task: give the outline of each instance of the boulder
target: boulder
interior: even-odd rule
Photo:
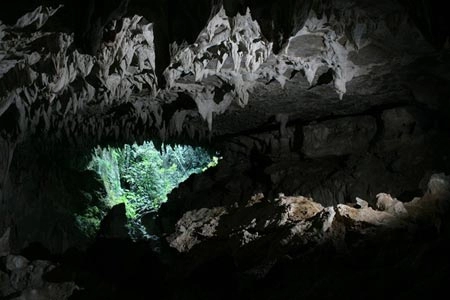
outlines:
[[[286,215],[283,219],[289,220],[295,222],[310,219],[323,210],[323,206],[318,203],[313,201],[313,199],[301,196],[295,197],[287,197],[281,194],[279,198],[280,203],[286,207]]]
[[[171,247],[176,248],[178,251],[183,252],[189,251],[191,248],[205,239],[212,237],[216,234],[216,228],[222,215],[228,211],[223,207],[217,207],[212,209],[204,208],[186,212],[176,224],[176,232],[167,238],[168,241]]]
[[[103,238],[113,238],[124,239],[129,237],[128,231],[126,225],[127,223],[126,208],[124,203],[120,203],[111,208],[111,209],[101,222],[100,227],[98,234],[98,237]]]
[[[376,204],[378,209],[400,217],[405,216],[408,214],[403,203],[395,198],[392,198],[391,195],[384,193],[379,193],[377,196],[377,202]]]
[[[6,259],[6,266],[7,270],[12,271],[13,271],[26,268],[28,266],[29,262],[25,257],[18,255],[8,255]]]

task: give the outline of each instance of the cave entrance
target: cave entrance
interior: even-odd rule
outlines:
[[[187,145],[162,145],[158,149],[152,141],[139,144],[124,145],[120,147],[102,147],[98,146],[92,150],[92,154],[87,169],[95,171],[104,185],[106,194],[101,197],[97,204],[89,207],[81,214],[77,215],[77,222],[79,226],[87,235],[91,235],[98,230],[102,219],[111,208],[122,203],[125,205],[128,231],[131,238],[136,239],[144,239],[150,237],[141,222],[141,218],[146,214],[156,212],[167,199],[170,192],[194,173],[200,173],[218,164],[219,157],[204,148]]]

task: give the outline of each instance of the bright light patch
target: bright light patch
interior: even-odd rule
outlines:
[[[88,169],[96,171],[99,175],[106,189],[106,195],[97,206],[88,208],[84,213],[77,216],[77,220],[81,229],[89,235],[96,231],[102,218],[110,208],[120,203],[125,203],[130,235],[134,238],[144,238],[146,234],[141,223],[141,217],[147,213],[157,211],[163,202],[167,202],[167,195],[176,187],[194,173],[200,173],[211,167],[217,165],[219,158],[210,154],[207,150],[197,147],[178,145],[173,146],[167,145],[158,150],[151,141],[140,144],[126,145],[121,148],[108,147],[104,148],[98,147],[93,149],[92,158],[88,165]]]

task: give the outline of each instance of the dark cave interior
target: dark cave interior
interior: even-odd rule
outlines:
[[[337,299],[423,299],[445,294],[450,277],[450,34],[450,20],[440,1],[405,0],[150,0],[19,0],[0,5],[0,299]],[[126,226],[127,218],[124,204],[113,206],[102,220],[96,236],[87,236],[76,226],[75,214],[105,198],[105,185],[94,171],[85,169],[93,147],[121,146],[151,140],[156,146],[181,144],[199,146],[222,155],[218,166],[192,175],[172,191],[159,210],[143,214],[140,221],[151,238],[133,240]]]

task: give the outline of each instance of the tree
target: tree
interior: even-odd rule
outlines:
[[[103,216],[106,212],[101,213],[97,210],[106,210],[119,203],[125,203],[130,231],[134,237],[142,237],[143,228],[140,223],[140,219],[144,213],[158,210],[162,203],[167,202],[167,195],[177,186],[192,174],[201,172],[217,164],[219,158],[211,156],[204,148],[179,145],[172,146],[168,145],[162,147],[161,151],[157,150],[152,142],[145,142],[141,144],[125,145],[121,148],[108,147],[104,148],[97,147],[93,150],[92,159],[87,168],[96,171],[101,177],[108,195],[103,200],[103,206],[96,209],[90,208],[77,218],[80,228],[88,228],[91,233],[93,227],[100,223],[100,220],[96,220],[96,216]],[[91,225],[87,226],[86,222],[90,222]]]

